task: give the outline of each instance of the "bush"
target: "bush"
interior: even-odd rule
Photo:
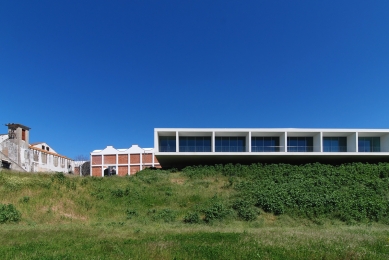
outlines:
[[[24,203],[28,203],[30,199],[30,197],[28,196],[24,196],[24,197],[20,199],[20,202]]]
[[[11,204],[6,205],[2,204],[0,204],[0,223],[2,224],[8,222],[19,222],[21,219],[21,213]]]
[[[124,196],[125,195],[125,191],[121,189],[113,189],[115,190],[111,190],[111,194],[113,197],[120,198]]]
[[[184,217],[183,221],[185,222],[183,223],[195,224],[200,222],[200,218],[198,214],[199,213],[193,212],[195,213],[187,213]]]
[[[226,207],[223,203],[219,202],[213,202],[210,207],[207,208],[203,210],[204,215],[205,213],[204,221],[206,222],[210,222],[216,220],[221,220],[227,217],[231,212],[231,210]]]
[[[132,217],[134,217],[138,215],[136,211],[132,209],[127,209],[126,211],[127,219],[132,219]]]
[[[65,175],[61,172],[58,172],[54,174],[51,179],[52,179],[53,182],[56,181],[61,184],[64,184],[66,179]]]
[[[246,199],[239,199],[234,202],[233,207],[237,212],[240,219],[247,221],[252,221],[256,219],[258,215],[259,211],[251,205],[249,201]]]
[[[157,213],[154,217],[154,220],[164,220],[162,221],[169,223],[167,222],[172,222],[174,221],[176,217],[176,213],[172,210],[167,208],[168,209],[163,209]]]

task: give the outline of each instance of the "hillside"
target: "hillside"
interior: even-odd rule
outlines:
[[[283,164],[243,166],[239,165],[188,167],[181,172],[157,170],[145,170],[134,176],[101,178],[69,176],[61,174],[37,174],[0,172],[0,255],[7,259],[97,259],[130,259],[309,259],[387,259],[389,255],[389,164],[367,164],[357,163],[337,166],[314,164],[296,166]]]

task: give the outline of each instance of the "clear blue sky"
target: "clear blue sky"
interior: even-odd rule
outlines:
[[[3,0],[0,4],[0,76],[1,134],[6,132],[5,124],[11,122],[24,124],[32,128],[30,135],[31,142],[45,141],[58,152],[73,158],[78,155],[87,155],[93,150],[112,145],[117,148],[129,148],[133,143],[145,147],[153,147],[153,128],[168,127],[226,127],[346,128],[389,128],[389,1],[334,1],[299,0],[295,1],[199,1],[149,1],[145,0],[131,1],[51,1],[19,1]]]

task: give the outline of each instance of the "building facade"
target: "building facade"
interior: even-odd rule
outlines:
[[[56,152],[55,150],[46,143],[42,142],[29,144],[30,134],[30,128],[20,124],[11,123],[6,125],[8,128],[8,133],[0,135],[0,151],[1,167],[24,172],[61,172],[68,173],[74,171],[74,164],[73,160]]]
[[[90,175],[92,176],[101,177],[115,175],[123,176],[135,174],[137,172],[143,169],[152,167],[156,168],[160,168],[160,165],[156,157],[155,158],[154,148],[142,148],[137,145],[133,145],[127,149],[116,149],[112,146],[108,146],[102,150],[94,150],[90,155],[91,166],[90,169]]]
[[[237,163],[246,164],[259,162],[266,163],[280,162],[287,163],[307,163],[311,162],[338,163],[359,161],[364,162],[389,162],[389,129],[305,129],[283,128],[268,129],[264,128],[253,129],[247,128],[238,129],[198,128],[155,128],[154,133],[154,146],[155,154],[162,167],[174,167],[181,168],[189,165]]]

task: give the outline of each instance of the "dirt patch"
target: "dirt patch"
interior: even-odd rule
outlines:
[[[183,178],[173,178],[172,177],[171,182],[176,184],[183,185],[185,183],[185,179]]]

